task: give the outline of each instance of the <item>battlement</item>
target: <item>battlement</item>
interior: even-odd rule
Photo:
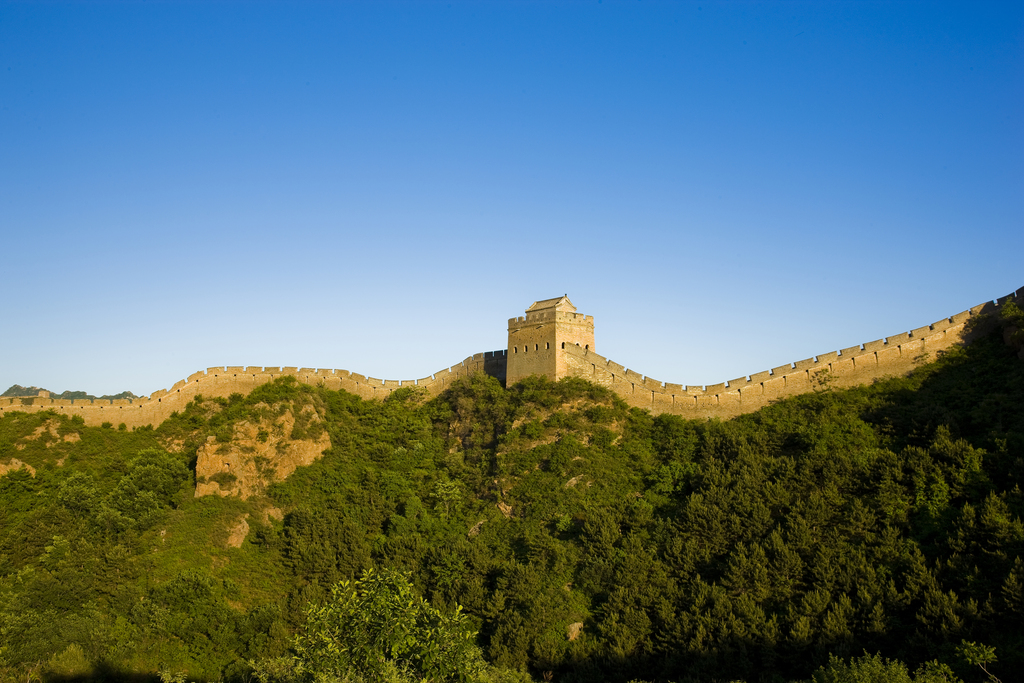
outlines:
[[[904,374],[934,357],[936,353],[962,342],[967,321],[980,315],[998,313],[999,308],[1011,301],[1024,306],[1024,287],[993,302],[987,302],[929,325],[876,340],[830,352],[712,385],[700,386],[667,383],[633,371],[590,350],[572,344],[564,348],[569,376],[581,377],[610,388],[631,405],[648,409],[655,413],[669,412],[691,417],[712,417],[727,418],[757,410],[777,399],[809,392],[826,384],[839,387],[855,386],[883,377]]]
[[[458,379],[480,371],[511,384],[531,374],[543,374],[553,379],[569,376],[581,377],[612,389],[631,405],[657,412],[669,412],[691,417],[729,417],[757,410],[773,400],[815,390],[826,380],[832,386],[853,386],[887,376],[905,374],[938,352],[963,342],[965,327],[973,317],[996,313],[1011,300],[1024,307],[1024,286],[1013,293],[927,325],[881,339],[833,351],[711,385],[699,386],[665,382],[639,373],[595,353],[593,317],[578,313],[566,297],[535,302],[523,317],[509,319],[509,349],[477,353],[459,363],[417,380],[392,380],[369,377],[343,369],[266,366],[215,366],[196,372],[166,388],[135,399],[54,399],[45,390],[33,397],[0,398],[0,416],[12,411],[33,412],[51,410],[60,414],[81,416],[88,425],[124,424],[130,428],[159,424],[199,395],[224,398],[235,393],[247,394],[258,386],[288,375],[305,384],[347,391],[366,399],[383,399],[399,388],[419,387],[436,396]]]
[[[302,383],[337,390],[344,390],[366,399],[383,400],[398,388],[422,387],[431,395],[437,395],[458,379],[481,371],[504,380],[506,351],[499,350],[474,354],[458,364],[445,368],[423,378],[411,380],[390,380],[368,377],[342,369],[310,368],[268,366],[215,366],[196,372],[177,382],[168,390],[156,390],[151,396],[128,400],[51,399],[47,396],[0,398],[0,416],[10,412],[36,412],[52,410],[60,414],[81,416],[87,425],[96,426],[109,422],[113,425],[124,424],[130,428],[161,423],[197,396],[225,398],[235,393],[247,394],[257,387],[284,376],[292,376]]]

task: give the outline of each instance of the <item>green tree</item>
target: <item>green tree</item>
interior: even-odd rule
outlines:
[[[339,679],[356,676],[371,680],[382,680],[397,671],[420,680],[439,681],[468,681],[478,657],[474,657],[473,634],[459,606],[451,614],[435,609],[415,592],[406,574],[388,569],[378,570],[368,569],[357,581],[334,584],[328,601],[308,606],[306,627],[296,638],[294,646],[300,675],[307,680],[320,680],[332,677]]]

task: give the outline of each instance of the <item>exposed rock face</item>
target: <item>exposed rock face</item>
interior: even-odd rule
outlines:
[[[242,545],[249,531],[249,526],[247,521],[248,513],[240,518],[237,524],[229,530],[229,534],[226,543],[227,547],[240,548]]]
[[[302,407],[297,417],[291,408],[274,410],[264,404],[259,404],[266,417],[255,422],[243,421],[234,425],[232,439],[227,443],[218,442],[212,435],[198,450],[196,469],[196,497],[214,494],[225,496],[236,495],[244,499],[262,492],[271,482],[283,480],[298,467],[310,464],[319,458],[331,444],[329,436],[323,427],[320,415],[309,405]],[[298,431],[303,435],[298,438],[292,438]],[[302,428],[295,430],[297,421]]]
[[[0,476],[4,476],[8,473],[24,468],[30,473],[32,477],[36,477],[36,469],[16,458],[12,458],[7,464],[0,463]]]

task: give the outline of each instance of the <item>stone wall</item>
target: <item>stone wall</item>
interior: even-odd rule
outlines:
[[[570,344],[589,350],[594,350],[594,317],[572,312],[546,309],[540,311],[528,311],[526,316],[509,319],[508,332],[508,383],[513,384],[532,374],[538,374],[554,378],[565,376],[570,372],[565,357],[560,351]]]
[[[511,349],[475,354],[458,364],[417,380],[383,380],[343,370],[288,367],[215,367],[195,373],[167,389],[133,400],[54,399],[44,395],[28,398],[0,398],[0,416],[12,412],[36,412],[48,410],[71,416],[80,415],[88,425],[156,426],[199,394],[205,397],[226,397],[234,393],[245,394],[282,376],[294,376],[300,382],[348,391],[365,399],[383,399],[400,387],[422,387],[435,396],[457,379],[480,371],[505,381],[507,369],[514,364],[519,369],[516,377],[509,373],[508,381],[514,383],[533,367],[523,360],[536,357],[536,373],[551,377],[576,376],[609,387],[630,404],[657,413],[669,412],[692,418],[726,418],[758,410],[775,399],[813,391],[825,380],[830,386],[843,387],[866,383],[878,378],[904,374],[934,357],[936,353],[962,341],[966,321],[981,314],[995,314],[1008,300],[1024,307],[1024,287],[1015,293],[975,307],[930,325],[882,339],[835,351],[713,385],[697,386],[668,383],[645,376],[595,353],[592,316],[557,311],[510,319],[509,329],[524,330]]]
[[[905,374],[915,367],[935,358],[936,353],[962,342],[965,325],[970,318],[983,314],[998,314],[998,308],[1010,300],[1024,306],[1024,287],[1015,293],[975,307],[930,325],[882,339],[828,353],[713,385],[697,386],[668,383],[640,374],[593,352],[568,344],[564,350],[569,376],[581,377],[610,388],[632,406],[649,409],[655,414],[668,412],[691,418],[726,418],[755,411],[777,399],[809,392],[821,387],[825,381],[829,386],[844,387],[867,383],[878,378]]]
[[[130,428],[148,425],[158,425],[176,411],[180,411],[198,394],[208,397],[227,397],[234,393],[247,394],[257,387],[284,376],[293,376],[300,382],[315,386],[322,385],[334,390],[342,389],[366,399],[384,399],[396,389],[409,386],[423,387],[432,395],[437,395],[456,379],[484,371],[503,380],[505,367],[505,350],[475,354],[458,364],[417,380],[383,380],[343,370],[288,367],[244,367],[240,366],[214,367],[195,373],[173,385],[169,390],[158,390],[148,397],[129,400],[54,399],[42,396],[27,398],[0,398],[0,416],[10,412],[36,412],[50,410],[70,416],[80,415],[87,425],[96,426],[108,422],[115,426],[123,423]]]

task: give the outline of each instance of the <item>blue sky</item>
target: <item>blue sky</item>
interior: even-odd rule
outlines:
[[[0,303],[0,384],[146,395],[208,365],[281,365],[343,368],[380,378],[419,378],[480,351],[505,348],[507,321],[535,300],[567,293],[582,312],[595,315],[598,352],[643,374],[685,384],[710,384],[924,325],[1024,286],[1024,11],[1022,3],[730,2],[492,2],[254,3],[250,2],[0,3],[0,253],[5,291]]]

